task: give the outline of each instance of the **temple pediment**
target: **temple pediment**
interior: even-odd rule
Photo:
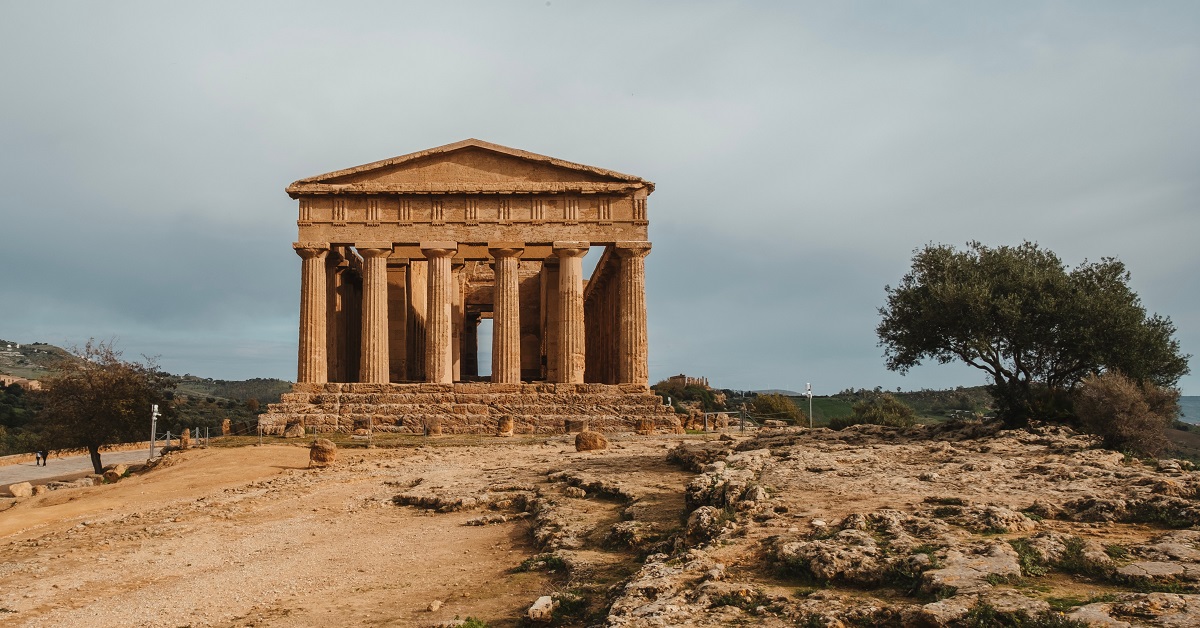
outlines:
[[[289,186],[286,191],[294,198],[306,194],[349,193],[451,193],[459,192],[513,193],[561,192],[567,190],[602,192],[645,188],[652,192],[653,184],[638,177],[493,144],[474,139],[468,140],[299,180]]]

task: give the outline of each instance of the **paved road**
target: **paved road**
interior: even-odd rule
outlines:
[[[93,471],[89,455],[85,455],[57,458],[52,456],[45,467],[37,466],[32,462],[0,466],[0,487],[19,482],[40,483],[66,475],[76,475]],[[102,453],[101,458],[103,464],[139,462],[146,462],[149,448],[140,450]]]

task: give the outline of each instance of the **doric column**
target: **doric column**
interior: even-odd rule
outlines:
[[[389,381],[398,382],[407,380],[407,327],[408,309],[407,286],[407,258],[388,258],[388,299]]]
[[[327,306],[325,257],[329,249],[328,243],[306,242],[295,242],[292,247],[302,259],[297,382],[322,383],[327,382],[326,311]]]
[[[425,380],[432,383],[453,383],[452,329],[453,283],[451,264],[453,255],[457,250],[457,244],[453,242],[429,242],[421,244],[421,249],[428,262],[428,288],[425,353],[426,357]]]
[[[464,275],[465,263],[458,261],[452,261],[451,266],[452,288],[451,293],[452,297],[451,320],[451,339],[452,381],[462,381],[462,342],[465,317],[465,290]]]
[[[340,345],[338,295],[340,278],[339,273],[340,267],[345,260],[336,248],[331,248],[326,258],[326,358],[327,370],[326,375],[327,381],[339,381],[339,362],[341,354]]]
[[[519,244],[498,243],[488,249],[494,260],[494,296],[492,362],[491,381],[495,383],[521,383],[520,301],[518,273],[518,259],[524,250]]]
[[[632,383],[648,385],[648,351],[644,264],[645,257],[650,251],[650,242],[618,242],[615,248],[619,261],[617,282],[618,304],[618,382],[623,383]]]
[[[362,326],[359,381],[365,383],[389,383],[388,307],[387,258],[393,251],[390,241],[355,244],[356,249],[363,259]]]
[[[582,261],[590,246],[589,242],[553,242],[554,252],[560,260],[559,281],[559,329],[557,382],[565,383],[583,383],[585,366],[585,341]]]
[[[425,351],[428,289],[427,279],[428,263],[424,258],[418,259],[412,258],[409,262],[407,277],[408,310],[407,333],[407,368],[406,379],[410,381],[425,381],[426,352]]]
[[[542,347],[541,352],[542,366],[542,377],[549,382],[561,381],[558,376],[559,309],[558,291],[559,287],[559,260],[555,255],[544,259],[542,263],[541,278],[542,297],[541,302],[541,315],[543,319],[541,330]]]

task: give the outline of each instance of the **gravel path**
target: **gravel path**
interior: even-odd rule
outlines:
[[[81,455],[62,458],[51,457],[46,466],[37,466],[32,462],[0,466],[0,486],[23,482],[38,484],[65,476],[91,473],[93,470],[89,455]],[[141,462],[146,462],[149,450],[136,450],[119,452],[101,453],[102,464]]]

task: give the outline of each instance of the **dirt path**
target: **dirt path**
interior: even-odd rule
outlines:
[[[556,495],[569,481],[546,479],[553,472],[590,474],[610,482],[619,479],[643,496],[644,518],[657,520],[660,527],[678,526],[682,512],[682,487],[688,475],[678,471],[668,486],[654,468],[663,464],[664,442],[647,440],[620,444],[605,452],[579,454],[566,438],[530,444],[488,444],[471,447],[430,447],[340,451],[338,465],[327,469],[307,469],[307,449],[290,445],[197,450],[175,455],[173,463],[111,485],[61,490],[22,500],[0,500],[0,550],[0,625],[181,626],[433,625],[474,615],[492,626],[514,625],[534,600],[565,585],[558,573],[514,572],[514,568],[539,552],[530,533],[532,518],[508,517],[490,525],[466,525],[487,509],[469,508],[443,513],[395,504],[392,498],[413,487],[449,498],[493,493],[514,482]],[[562,512],[584,530],[620,521],[625,502],[598,497],[574,500]]]

